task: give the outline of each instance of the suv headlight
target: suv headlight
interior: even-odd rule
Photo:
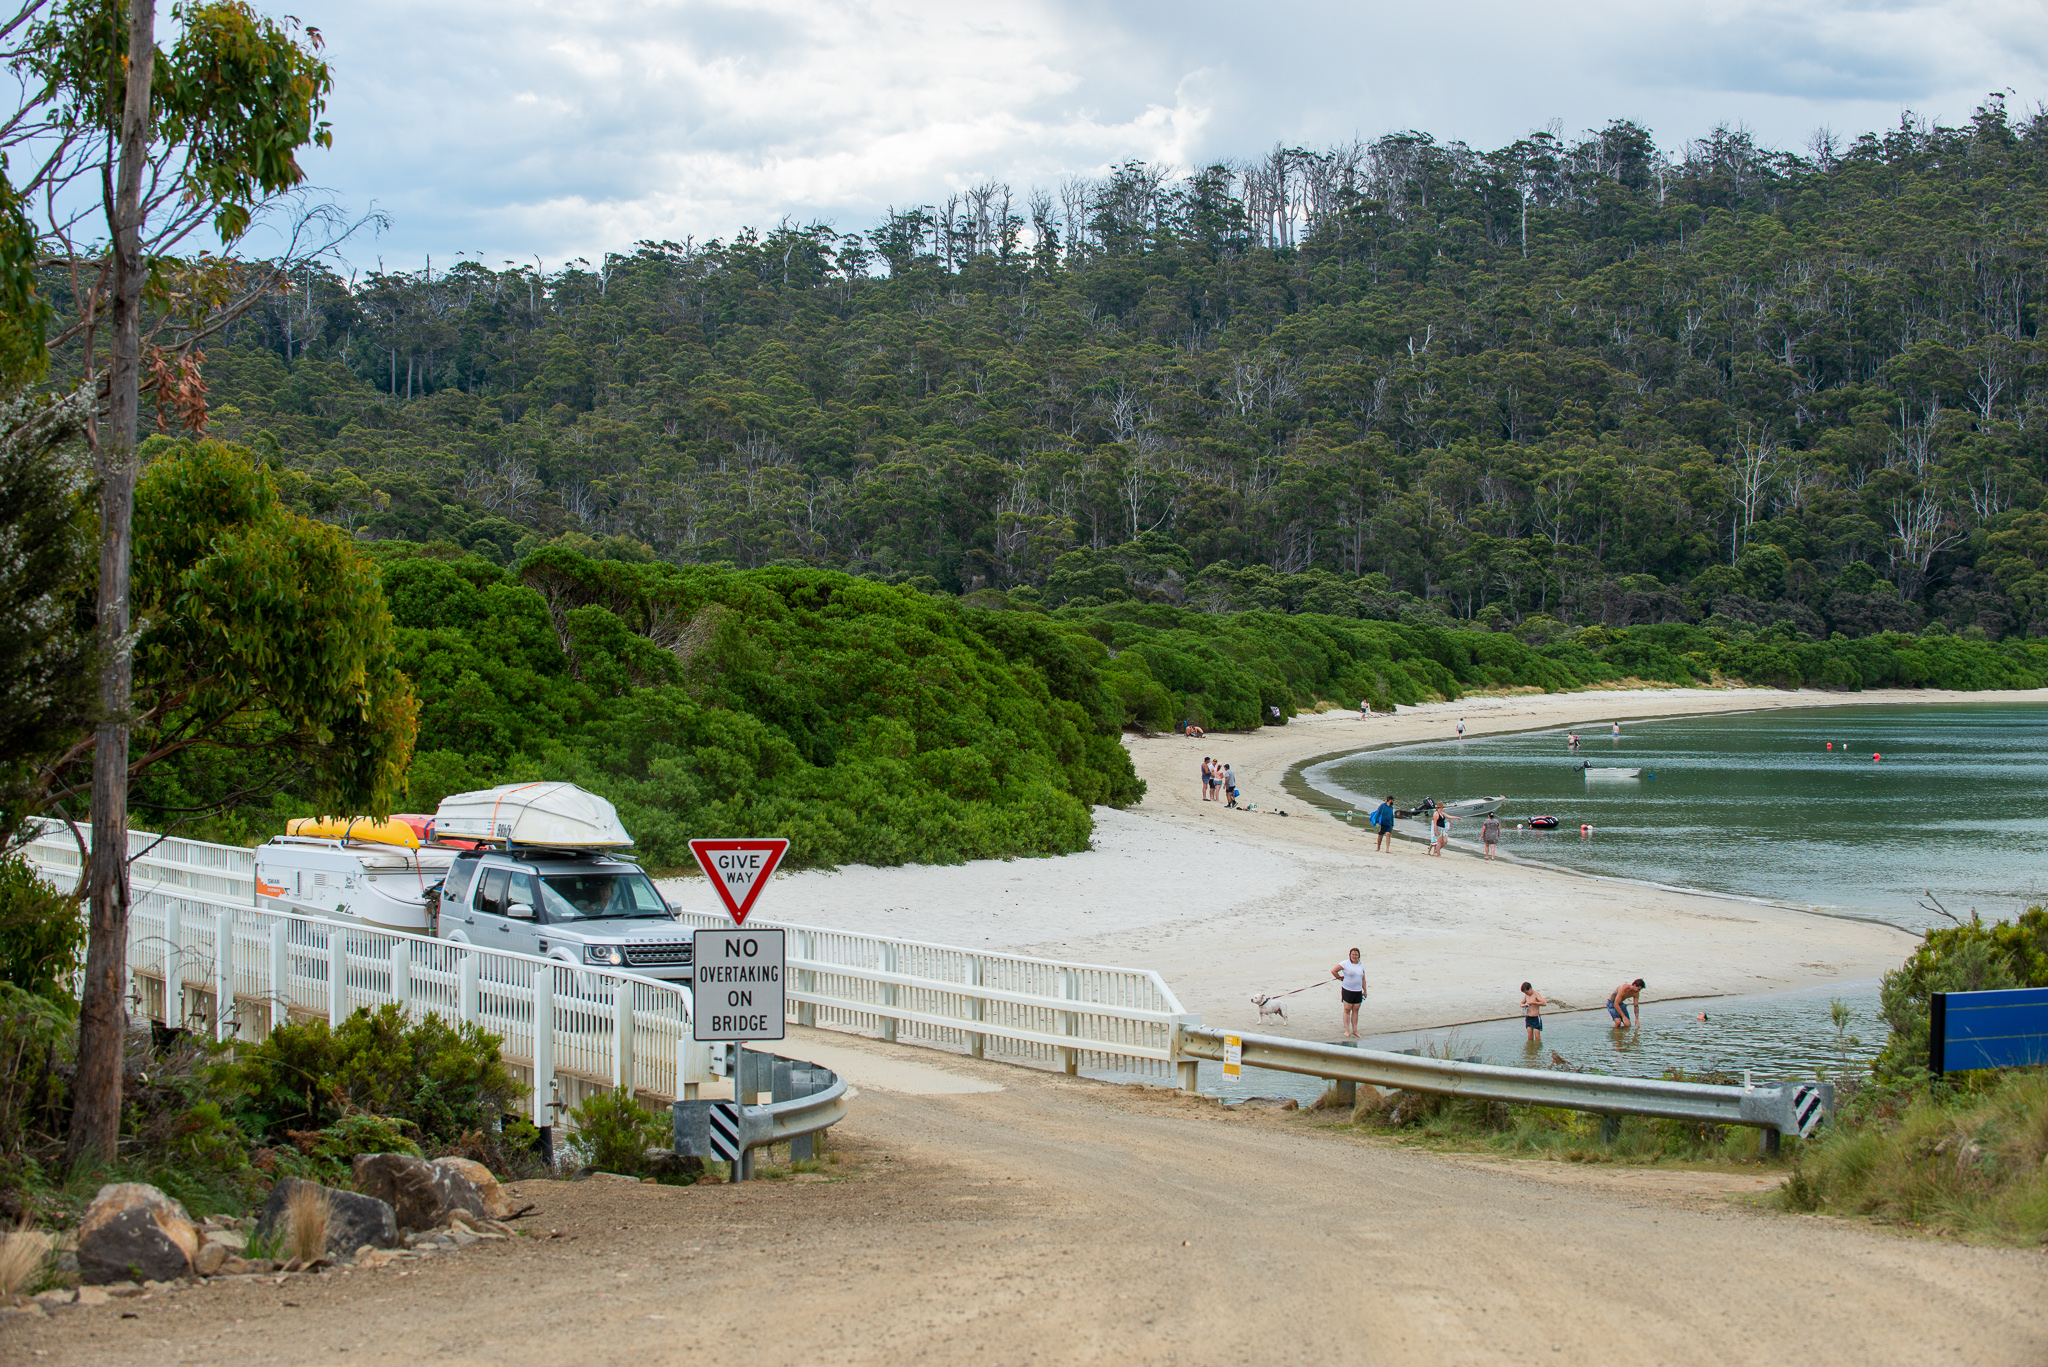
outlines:
[[[616,966],[624,964],[623,947],[616,945],[593,945],[585,945],[584,960],[588,963]]]

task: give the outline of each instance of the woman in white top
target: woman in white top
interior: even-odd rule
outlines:
[[[1366,987],[1360,949],[1355,947],[1349,950],[1347,960],[1332,968],[1331,975],[1340,982],[1340,994],[1343,1004],[1344,1038],[1353,1039],[1359,1038],[1358,1021],[1360,1007],[1364,999]]]

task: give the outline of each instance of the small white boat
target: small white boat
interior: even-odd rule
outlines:
[[[1505,796],[1495,796],[1453,801],[1441,804],[1442,810],[1451,816],[1461,818],[1480,817],[1495,814],[1505,802]]]
[[[609,801],[565,782],[538,782],[452,795],[440,802],[432,828],[435,839],[467,839],[499,844],[564,849],[622,849],[634,844]]]
[[[1638,779],[1642,773],[1642,768],[1598,767],[1587,765],[1582,767],[1586,778],[1590,780],[1597,779]]]

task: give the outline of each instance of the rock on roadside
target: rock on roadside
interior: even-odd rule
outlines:
[[[149,1184],[125,1183],[103,1186],[81,1220],[77,1236],[77,1261],[81,1279],[91,1285],[133,1280],[168,1281],[191,1274],[193,1257],[199,1252],[201,1235],[180,1204]]]
[[[377,1248],[391,1248],[398,1244],[398,1225],[392,1205],[374,1196],[324,1187],[295,1178],[284,1178],[274,1186],[258,1220],[258,1233],[266,1237],[285,1232],[289,1224],[288,1207],[293,1190],[303,1185],[324,1191],[330,1206],[325,1248],[332,1256],[345,1257],[364,1244]]]
[[[467,1178],[476,1189],[482,1204],[482,1213],[485,1218],[502,1221],[510,1218],[516,1209],[515,1204],[488,1168],[477,1161],[458,1157],[443,1157],[432,1160],[436,1166],[445,1167]]]
[[[452,1213],[458,1210],[481,1217],[486,1211],[479,1190],[462,1171],[399,1153],[357,1155],[352,1165],[358,1189],[391,1205],[399,1228],[420,1230],[444,1225]]]

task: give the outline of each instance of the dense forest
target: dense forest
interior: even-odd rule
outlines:
[[[2012,118],[1995,99],[1965,128],[1902,126],[1794,157],[1723,128],[1669,156],[1627,122],[1573,142],[1542,135],[1487,153],[1413,134],[1173,178],[1140,164],[1048,194],[988,186],[896,214],[863,235],[788,225],[719,243],[659,243],[555,270],[471,262],[343,279],[308,268],[210,350],[216,433],[272,454],[300,506],[367,537],[452,542],[505,564],[565,532],[619,541],[671,562],[822,566],[959,593],[992,588],[1050,605],[1126,598],[1213,610],[1260,607],[1388,616],[1387,600],[1490,626],[1546,614],[1566,623],[1707,622],[1727,636],[1781,621],[1806,639],[1944,626],[1995,640],[2048,629],[2048,431],[2039,301],[2048,285],[2048,117]]]
[[[1383,707],[1482,688],[1570,688],[1615,681],[1983,687],[2048,685],[2048,361],[2039,343],[2048,258],[2048,114],[2015,119],[1995,98],[1963,129],[1916,123],[1789,155],[1722,128],[1670,155],[1627,122],[1572,141],[1541,134],[1489,153],[1415,134],[1172,176],[1138,163],[1046,193],[989,185],[899,212],[862,235],[787,223],[726,242],[661,242],[562,268],[471,262],[346,278],[308,266],[206,346],[212,434],[254,453],[286,507],[344,529],[378,562],[421,711],[411,800],[528,774],[577,777],[620,798],[661,856],[691,833],[803,826],[808,863],[1046,852],[1085,845],[1089,803],[1133,801],[1140,789],[1110,738],[1119,727],[1272,725],[1317,702]],[[202,808],[208,777],[183,775],[156,799],[166,810]]]

